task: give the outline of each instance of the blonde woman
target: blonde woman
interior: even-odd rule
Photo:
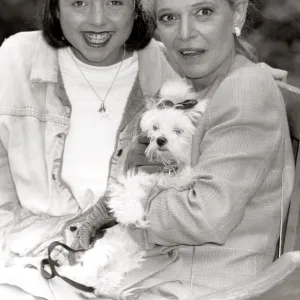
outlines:
[[[132,235],[149,254],[142,270],[129,274],[120,295],[127,299],[151,300],[174,299],[189,299],[248,282],[257,274],[272,263],[280,230],[280,219],[286,213],[293,186],[294,174],[294,163],[284,102],[275,82],[266,69],[258,66],[252,62],[253,56],[248,46],[241,38],[249,3],[244,0],[151,0],[143,1],[144,7],[156,21],[158,35],[165,46],[169,57],[178,72],[190,79],[199,95],[208,98],[209,102],[193,142],[192,162],[199,179],[190,190],[181,192],[174,189],[165,190],[144,203],[151,226],[147,230],[132,229]],[[99,221],[105,220],[105,213],[99,210],[102,204],[98,203],[90,216],[82,226],[81,244],[85,244]],[[128,152],[127,167],[132,168],[144,164],[136,158],[145,148],[141,141]]]

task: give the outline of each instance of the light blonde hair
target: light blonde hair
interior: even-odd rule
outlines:
[[[239,53],[243,55],[252,61],[256,62],[258,61],[258,57],[257,52],[255,47],[247,41],[246,40],[243,36],[237,37],[235,35],[235,45],[237,53]],[[141,8],[144,12],[144,15],[147,20],[151,22],[156,22],[155,12],[154,8],[155,2],[157,0],[141,0],[140,2]],[[233,10],[238,0],[226,0],[232,8]],[[254,6],[254,4],[255,0],[251,0],[253,1],[249,1],[249,8],[255,7]],[[185,0],[180,0],[183,1]]]

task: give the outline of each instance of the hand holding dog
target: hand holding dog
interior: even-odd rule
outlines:
[[[92,208],[86,219],[79,228],[75,239],[71,246],[72,249],[77,250],[79,249],[86,250],[89,248],[91,238],[95,233],[98,228],[103,225],[112,220],[112,218],[109,214],[108,209],[106,205],[107,197],[104,196],[100,198],[96,205]],[[78,258],[78,254],[69,253],[69,260],[70,264],[74,264]]]
[[[129,170],[139,170],[149,174],[157,173],[161,171],[163,168],[163,164],[155,161],[150,161],[149,158],[146,158],[145,151],[148,146],[150,142],[149,138],[143,133],[141,133],[136,140],[132,145],[127,157],[125,163],[124,167],[125,173]]]

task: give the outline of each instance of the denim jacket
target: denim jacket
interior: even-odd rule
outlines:
[[[13,202],[19,202],[22,207],[37,215],[44,214],[52,216],[77,215],[91,206],[91,203],[78,203],[72,194],[71,190],[61,177],[61,173],[65,140],[69,129],[72,109],[63,84],[58,64],[57,51],[49,46],[44,40],[40,31],[16,34],[5,41],[0,50],[0,64],[1,68],[0,81],[0,197],[0,207]],[[152,95],[156,93],[164,80],[170,77],[178,76],[168,63],[163,52],[162,46],[153,39],[147,48],[138,52],[139,71],[132,90],[129,96],[122,121],[118,133],[115,150],[112,154],[111,163],[110,178],[115,176],[122,171],[123,162],[132,139],[137,131],[138,116],[144,105],[143,97]]]

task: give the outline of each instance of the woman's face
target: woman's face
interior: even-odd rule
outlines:
[[[169,51],[172,59],[177,63],[186,76],[192,79],[199,79],[204,78],[212,73],[219,68],[233,50],[235,45],[233,35],[235,14],[227,0],[155,0],[155,12],[157,20],[157,32],[163,42]]]
[[[129,37],[132,30],[134,19],[134,0],[84,0],[80,1],[70,0],[59,0],[59,10],[58,14],[61,26],[64,36],[73,47],[75,55],[83,62],[93,65],[105,66],[114,64],[122,59],[123,51],[123,45]]]

